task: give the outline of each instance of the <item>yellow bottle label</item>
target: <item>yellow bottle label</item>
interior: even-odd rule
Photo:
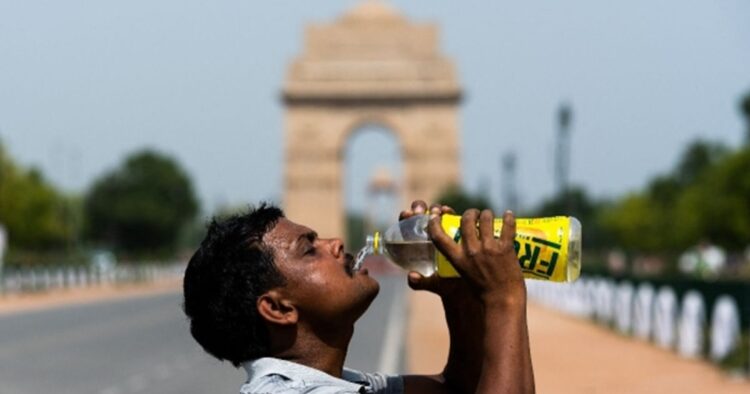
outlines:
[[[538,279],[564,282],[568,281],[567,265],[570,230],[570,217],[558,216],[550,217],[526,219],[520,218],[516,219],[516,234],[514,245],[524,277]],[[459,244],[461,241],[460,224],[461,216],[444,214],[441,222],[443,230]],[[458,273],[445,256],[438,252],[436,256],[437,274],[442,277],[458,277]],[[502,219],[494,219],[494,237],[499,238],[502,226]]]

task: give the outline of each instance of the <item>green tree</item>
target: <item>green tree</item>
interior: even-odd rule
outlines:
[[[580,187],[570,187],[568,190],[549,199],[542,202],[540,206],[533,212],[532,216],[542,217],[551,216],[574,216],[579,220],[583,228],[583,244],[588,248],[600,248],[608,245],[610,241],[611,236],[602,225],[600,215],[606,202],[597,202],[590,198],[584,189]]]
[[[670,214],[660,209],[658,204],[646,194],[640,193],[632,193],[601,213],[601,222],[604,229],[613,235],[614,244],[627,249],[645,252],[663,252],[671,249],[673,244],[671,237],[674,224],[670,223]]]
[[[673,177],[684,187],[696,182],[704,172],[710,168],[728,154],[728,148],[722,144],[718,143],[701,140],[696,140],[689,144],[681,156],[679,160],[678,164],[673,172]]]
[[[686,189],[677,202],[676,215],[678,224],[677,233],[683,246],[693,245],[704,238],[730,249],[737,250],[745,248],[750,242],[750,147],[746,147],[722,160],[707,171],[700,180]]]
[[[95,242],[106,245],[123,254],[135,257],[158,254],[162,255],[172,253],[183,227],[190,224],[198,210],[198,204],[190,179],[174,159],[150,150],[144,150],[130,155],[121,166],[96,180],[85,199],[84,206],[88,238]]]
[[[482,194],[472,194],[457,186],[451,186],[444,191],[437,199],[438,203],[452,207],[456,213],[461,214],[466,210],[471,208],[482,209],[492,208],[488,198]]]
[[[72,221],[67,219],[69,205],[66,197],[56,190],[50,183],[45,180],[41,171],[35,169],[25,170],[16,165],[0,143],[0,221],[6,228],[9,235],[9,245],[11,250],[33,249],[37,251],[60,249],[71,240],[75,232]]]
[[[697,212],[701,210],[704,188],[696,186],[713,182],[715,168],[727,158],[729,150],[723,144],[702,140],[697,140],[692,142],[685,148],[673,170],[667,174],[654,177],[649,183],[645,191],[632,194],[618,201],[601,214],[601,223],[606,232],[612,233],[614,242],[625,248],[654,253],[669,252],[678,252],[694,244],[700,239],[697,234],[704,223],[699,221],[699,215],[690,212]]]
[[[683,184],[674,176],[670,174],[657,176],[650,181],[647,187],[646,194],[649,197],[658,205],[667,208],[671,207],[679,197],[683,189]]]
[[[369,235],[365,226],[365,218],[363,214],[356,212],[346,212],[346,242],[347,250],[355,251],[363,247],[365,244],[366,237]]]
[[[594,203],[588,196],[585,190],[579,187],[571,187],[563,193],[557,195],[550,199],[543,201],[539,208],[535,211],[538,216],[551,216],[564,215],[575,216],[579,219],[593,217],[596,208]]]
[[[750,145],[750,92],[749,92],[741,99],[739,107],[742,114],[745,119],[746,123],[746,132],[745,141],[746,145]]]

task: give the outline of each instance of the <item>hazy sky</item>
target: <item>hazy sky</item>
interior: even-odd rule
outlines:
[[[95,177],[118,164],[126,153],[148,145],[175,156],[193,176],[205,208],[211,209],[218,204],[282,199],[282,107],[278,99],[288,61],[301,50],[304,23],[331,21],[357,1],[201,1],[187,0],[73,1],[3,0],[0,4],[0,137],[13,156],[23,164],[39,166],[56,183],[72,191],[83,191]],[[750,90],[750,4],[747,0],[579,1],[469,2],[424,0],[391,2],[414,21],[440,23],[442,50],[455,59],[467,98],[461,107],[464,186],[474,191],[485,181],[496,204],[500,202],[499,154],[512,149],[518,153],[518,190],[527,207],[552,194],[555,113],[560,100],[568,100],[574,108],[571,179],[599,197],[613,196],[642,187],[649,177],[669,170],[687,142],[699,136],[738,146],[744,132],[737,106],[739,97]],[[359,179],[365,180],[373,167],[399,159],[396,142],[387,133],[356,133],[347,157]],[[362,206],[362,196],[349,198],[351,206]],[[362,189],[350,180],[349,189]]]

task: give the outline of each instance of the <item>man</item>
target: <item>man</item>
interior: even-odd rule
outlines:
[[[364,313],[379,291],[378,283],[364,269],[353,273],[353,260],[340,239],[322,239],[311,229],[286,219],[278,208],[263,205],[248,213],[212,223],[206,237],[188,265],[184,281],[184,306],[194,338],[212,355],[247,369],[248,381],[241,389],[241,393],[528,393],[535,392],[526,319],[526,289],[513,245],[516,220],[511,212],[505,212],[500,240],[493,237],[493,212],[469,210],[462,215],[461,226],[462,243],[458,245],[442,231],[439,220],[440,214],[453,211],[449,207],[431,206],[428,232],[437,249],[449,259],[462,276],[457,279],[443,279],[436,276],[424,277],[414,272],[408,274],[409,285],[414,289],[431,291],[441,296],[449,329],[450,347],[448,359],[442,373],[430,376],[384,376],[345,369],[343,365],[356,320]],[[427,213],[427,204],[418,200],[400,218]]]

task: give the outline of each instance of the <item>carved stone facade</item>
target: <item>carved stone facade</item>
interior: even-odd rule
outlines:
[[[379,1],[365,1],[331,24],[316,24],[306,27],[304,52],[291,63],[283,90],[283,100],[286,106],[285,125],[285,176],[284,209],[290,219],[314,228],[324,237],[344,235],[343,158],[347,140],[353,132],[365,125],[376,124],[391,130],[398,141],[403,162],[403,185],[401,199],[405,203],[414,199],[432,200],[449,185],[459,183],[460,177],[458,106],[461,94],[453,62],[439,52],[437,25],[411,23],[389,6]]]

